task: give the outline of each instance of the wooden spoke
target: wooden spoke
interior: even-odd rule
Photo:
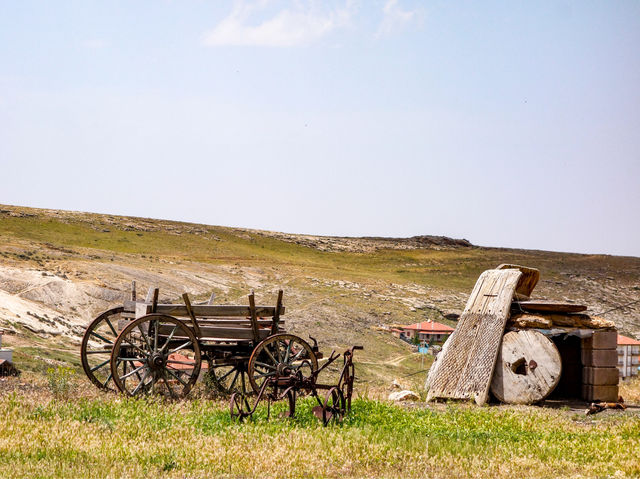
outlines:
[[[177,352],[183,349],[192,345],[194,343],[191,341],[189,341],[170,351],[169,350],[169,354],[172,354]]]
[[[113,326],[111,322],[107,317],[105,320],[105,321],[109,328],[115,337],[116,336],[117,336],[118,333],[117,333],[115,328]]]
[[[141,327],[141,326],[138,322],[137,327],[149,350],[152,351],[153,349],[150,344],[149,339],[147,335],[143,330]]]
[[[90,333],[91,335],[100,339],[109,344],[113,344],[114,343],[103,336],[94,331],[91,331]]]
[[[178,327],[176,324],[167,339],[165,343],[162,347],[160,351],[162,352],[166,351],[165,350],[169,345],[174,335],[178,328]]]
[[[110,359],[107,359],[107,360],[91,368],[91,372],[93,372],[103,367],[109,363],[110,361]]]
[[[131,376],[135,373],[137,373],[142,369],[146,367],[143,365],[127,373],[120,377],[121,381],[123,379],[125,379]]]
[[[163,380],[166,386],[169,391],[172,398],[177,398],[177,397],[167,378],[167,372],[165,371],[163,371]]]

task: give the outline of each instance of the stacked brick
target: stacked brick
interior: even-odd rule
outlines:
[[[619,372],[617,366],[618,361],[617,344],[617,331],[609,330],[607,331],[595,331],[591,337],[582,340],[581,356],[582,366],[582,399],[589,401],[599,401],[614,402],[618,400],[618,390]]]

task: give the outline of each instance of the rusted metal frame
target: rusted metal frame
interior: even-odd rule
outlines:
[[[201,330],[196,317],[193,311],[190,300],[187,293],[184,293],[182,296],[184,303],[190,318],[193,325],[195,335],[198,340],[201,336]]]

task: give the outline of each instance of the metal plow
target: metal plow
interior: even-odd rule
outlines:
[[[241,421],[252,416],[262,401],[267,401],[267,417],[270,417],[271,403],[287,399],[289,409],[283,414],[286,418],[295,416],[297,397],[310,395],[316,399],[318,405],[313,408],[313,414],[325,425],[342,421],[345,415],[350,412],[355,370],[353,362],[354,350],[363,350],[362,346],[353,346],[341,355],[333,352],[324,364],[319,368],[307,358],[301,359],[304,355],[303,349],[293,342],[285,340],[281,342],[262,343],[254,352],[249,362],[250,371],[260,370],[259,374],[250,374],[250,377],[258,377],[260,381],[258,393],[254,398],[240,391],[232,394],[230,400],[230,413],[232,418]],[[318,383],[318,375],[342,356],[343,366],[337,383],[332,385]]]

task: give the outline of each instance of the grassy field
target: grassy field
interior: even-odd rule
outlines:
[[[269,420],[263,406],[255,419],[239,424],[230,419],[226,403],[200,399],[173,403],[150,400],[132,400],[79,387],[66,398],[54,397],[38,377],[16,380],[28,385],[3,394],[0,400],[0,469],[4,478],[116,478],[139,477],[168,478],[236,478],[263,477],[274,478],[463,477],[467,478],[560,477],[640,477],[640,415],[630,411],[587,416],[579,411],[533,407],[475,407],[463,404],[403,407],[361,397],[354,402],[352,414],[341,424],[323,428],[311,413],[312,399],[300,401],[297,417],[292,420],[278,417],[283,405],[276,405]]]

